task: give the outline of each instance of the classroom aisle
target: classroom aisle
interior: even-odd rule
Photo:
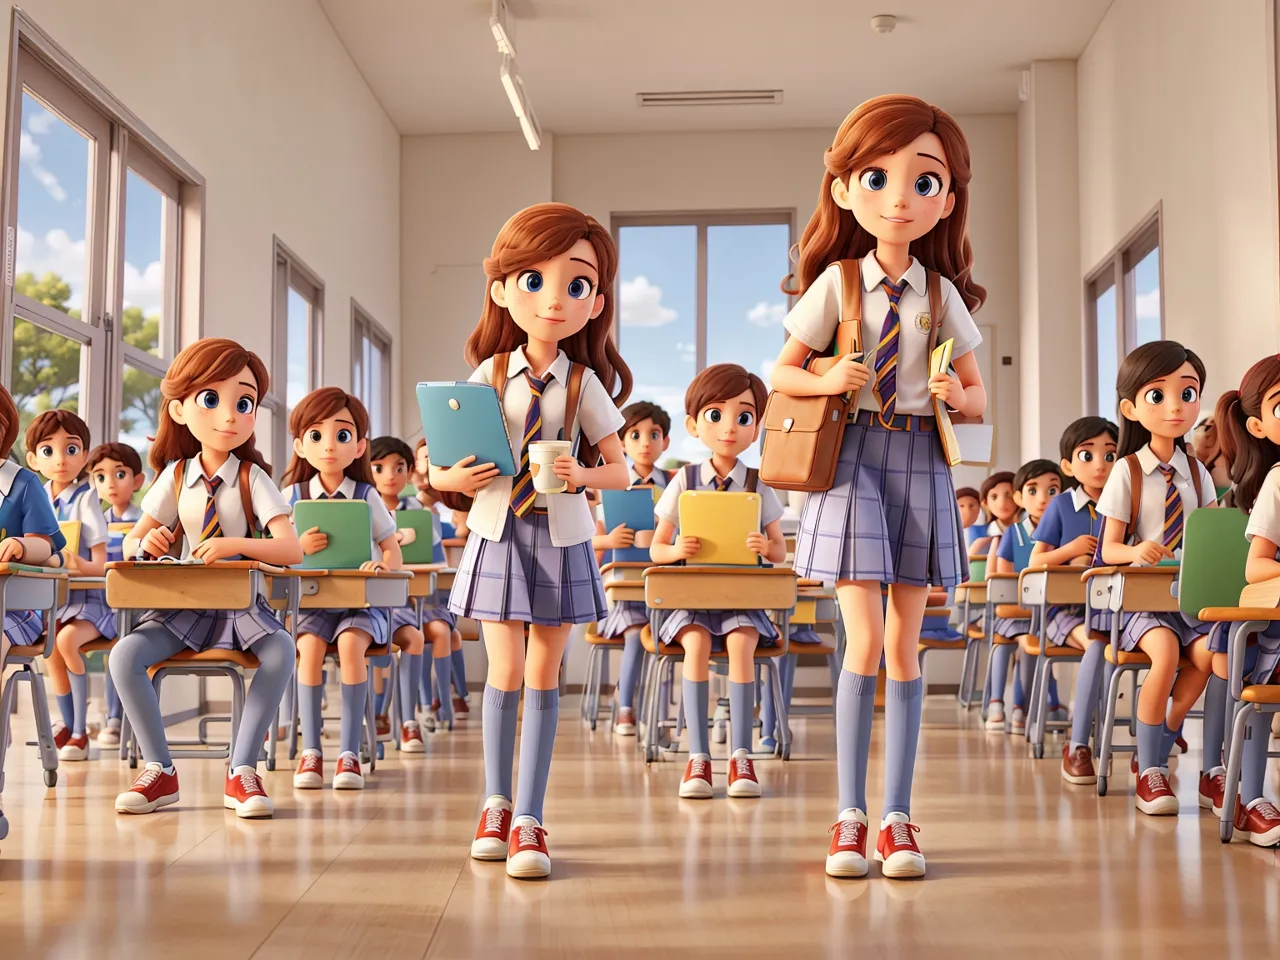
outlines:
[[[482,790],[479,717],[451,736],[428,738],[428,760],[385,763],[363,793],[294,792],[287,771],[267,776],[278,809],[274,821],[243,822],[221,809],[221,762],[180,761],[181,808],[141,818],[116,816],[110,801],[130,780],[128,768],[114,760],[62,765],[58,788],[45,791],[34,749],[14,746],[4,807],[14,829],[0,848],[0,954],[4,958],[266,958],[657,957],[1038,956],[1264,956],[1280,941],[1280,872],[1274,852],[1217,842],[1217,824],[1195,807],[1195,744],[1176,779],[1184,814],[1175,820],[1142,817],[1125,794],[1099,800],[1089,788],[1063,789],[1056,761],[1030,762],[1019,741],[958,724],[954,701],[934,697],[927,708],[917,776],[916,816],[931,875],[923,882],[864,881],[832,882],[821,872],[835,793],[833,750],[829,717],[796,721],[796,760],[760,763],[766,795],[762,801],[724,800],[724,763],[717,759],[715,801],[680,801],[675,794],[683,764],[665,763],[646,773],[633,744],[579,726],[576,698],[566,699],[547,806],[554,875],[549,882],[509,881],[501,864],[474,863],[466,856]],[[879,807],[880,753],[876,749],[870,776],[873,813]]]

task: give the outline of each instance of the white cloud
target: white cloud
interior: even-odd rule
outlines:
[[[759,368],[759,372],[767,385],[771,374],[777,360],[771,358],[767,358],[761,361]]]
[[[161,261],[152,261],[141,271],[133,264],[126,261],[124,268],[124,305],[141,307],[146,317],[161,311],[164,292],[164,270]]]
[[[678,342],[673,345],[676,352],[680,359],[687,363],[694,363],[696,360],[696,344],[682,342]]]
[[[51,131],[59,120],[53,114],[46,110],[42,110],[28,119],[27,126],[28,130],[33,134],[38,135],[44,135]]]
[[[1158,319],[1160,314],[1160,292],[1158,288],[1136,296],[1135,303],[1136,316],[1140,319]]]
[[[670,324],[678,318],[678,312],[662,304],[662,289],[651,283],[647,277],[640,275],[631,280],[622,281],[619,294],[620,322],[623,327],[656,327]]]
[[[29,126],[29,130],[22,131],[20,138],[20,159],[27,167],[31,173],[55,201],[62,202],[68,198],[66,192],[61,186],[56,176],[41,164],[42,150],[32,134],[38,132],[33,121]]]
[[[785,303],[768,303],[761,300],[747,312],[746,318],[748,322],[756,326],[765,328],[782,324],[787,312]]]
[[[85,262],[85,240],[73,241],[65,231],[59,228],[52,229],[43,237],[37,237],[19,226],[17,233],[15,273],[30,272],[38,278],[49,272],[57,274],[70,285],[72,291],[67,306],[72,309],[79,308],[82,304]]]

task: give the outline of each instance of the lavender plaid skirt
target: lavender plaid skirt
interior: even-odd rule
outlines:
[[[44,619],[41,613],[34,611],[9,611],[5,613],[4,626],[4,633],[8,638],[11,644],[17,646],[29,646],[37,643],[44,632]]]
[[[790,633],[789,640],[789,644],[819,644],[823,641],[812,626],[806,625],[801,627],[793,628]]]
[[[350,629],[362,630],[372,636],[372,645],[384,645],[388,642],[387,613],[380,609],[335,609],[331,610],[309,610],[302,613],[298,619],[297,635],[313,634],[332,643],[343,632]]]
[[[801,514],[793,567],[799,576],[826,581],[869,581],[950,587],[968,579],[968,568],[950,469],[944,459],[940,440],[935,430],[892,430],[862,421],[846,426],[832,489],[807,495]]]
[[[447,608],[447,600],[441,604],[437,595],[431,605],[424,606],[420,623],[414,605],[392,608],[390,622],[390,632],[392,636],[403,627],[412,627],[417,629],[436,621],[445,623],[451,631],[456,627],[456,616]]]
[[[723,650],[726,635],[735,629],[754,628],[759,632],[759,646],[771,645],[779,636],[777,629],[763,610],[723,610],[709,611],[677,610],[671,612],[663,621],[659,636],[662,643],[674,643],[680,631],[688,626],[699,626],[711,633],[713,650]]]
[[[114,612],[107,604],[104,590],[72,591],[70,602],[57,612],[57,622],[61,624],[77,620],[85,621],[93,625],[101,637],[108,640],[117,638],[117,626]]]
[[[612,605],[606,618],[599,625],[599,635],[603,638],[611,638],[623,636],[627,630],[646,625],[650,621],[647,606],[642,601],[621,601]]]
[[[1049,645],[1060,646],[1066,645],[1068,638],[1072,631],[1085,622],[1085,607],[1078,605],[1052,606],[1047,609],[1045,635]],[[1090,630],[1109,634],[1111,627],[1111,614],[1106,611],[1092,611],[1090,615]]]
[[[999,617],[994,617],[992,626],[994,634],[1010,640],[1032,632],[1032,619],[1019,619]]]
[[[189,648],[195,651],[210,649],[248,650],[256,641],[267,635],[284,630],[284,626],[264,599],[260,597],[254,607],[244,611],[212,611],[178,610],[148,611],[139,618],[138,625],[149,623],[160,623]]]
[[[1187,617],[1180,613],[1157,613],[1135,612],[1124,615],[1119,641],[1122,650],[1131,651],[1137,649],[1140,639],[1155,628],[1164,627],[1169,629],[1177,635],[1182,646],[1187,646],[1198,638],[1209,633],[1210,625],[1194,618]]]
[[[1246,658],[1245,681],[1256,684],[1273,682],[1273,676],[1280,665],[1280,623],[1271,623],[1265,631],[1253,635],[1249,638],[1248,657],[1255,659],[1251,666]],[[1208,649],[1214,653],[1228,653],[1228,630],[1214,630],[1209,635]]]
[[[606,617],[607,611],[602,582],[590,540],[562,548],[551,543],[548,516],[536,512],[521,520],[509,511],[501,540],[491,541],[474,534],[468,538],[450,597],[449,608],[455,615],[491,622],[513,621],[549,626],[577,623],[594,623]]]

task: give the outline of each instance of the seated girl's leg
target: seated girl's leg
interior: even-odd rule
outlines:
[[[434,698],[440,702],[436,718],[446,725],[453,720],[453,711],[451,695],[452,670],[451,647],[451,627],[446,621],[436,620],[426,624],[426,637],[430,640],[432,651],[432,666],[434,674]]]
[[[989,703],[1004,703],[1009,667],[1016,648],[1014,644],[993,644],[990,662],[989,675]]]
[[[108,726],[118,725],[123,715],[121,703],[112,677],[109,669],[104,671],[105,681],[106,718]]]
[[[1137,702],[1137,757],[1139,775],[1145,774],[1150,769],[1163,766],[1167,756],[1160,756],[1164,738],[1164,724],[1167,704],[1177,672],[1181,648],[1179,636],[1166,627],[1156,627],[1144,633],[1137,645],[1151,660],[1151,666],[1140,690]]]
[[[368,666],[366,653],[373,640],[373,636],[363,629],[349,628],[342,631],[336,639],[341,677],[342,709],[340,744],[340,755],[345,754],[359,755],[360,743],[365,717],[366,699],[368,695]]]
[[[56,643],[55,633],[55,643],[51,654],[45,662],[59,711],[61,720],[69,735],[74,725],[74,700],[71,690],[71,685],[66,662]]]
[[[619,707],[629,709],[633,707],[644,653],[640,638],[641,627],[630,627],[624,634],[625,643],[622,655],[617,688],[617,699]]]
[[[83,620],[74,620],[60,625],[55,637],[55,645],[66,668],[69,692],[71,698],[73,719],[69,727],[74,737],[84,736],[87,727],[88,679],[86,673],[86,665],[80,653],[80,647],[101,635],[94,624]]]
[[[158,763],[167,770],[172,767],[158,695],[147,672],[149,667],[171,657],[187,647],[163,623],[145,623],[120,640],[113,648],[110,666],[124,708],[128,715],[146,761]]]
[[[327,644],[325,639],[315,634],[305,633],[297,639],[298,665],[298,704],[299,724],[303,750],[318,753],[322,752],[321,743],[322,733],[323,665]]]
[[[379,719],[388,716],[387,703],[391,692],[387,683],[390,668],[383,666],[375,666],[373,673],[373,688],[372,692],[375,698],[375,714]]]
[[[682,687],[687,737],[690,757],[701,755],[709,756],[708,718],[709,700],[709,660],[712,642],[710,634],[705,628],[690,624],[678,633],[676,639],[684,650],[682,669]]]
[[[239,730],[230,760],[231,772],[242,766],[255,768],[267,733],[286,689],[294,674],[296,650],[292,636],[282,629],[257,640],[250,649],[260,662],[248,689]]]
[[[752,744],[755,683],[754,678],[754,656],[759,639],[759,633],[755,628],[743,627],[730,631],[726,636],[726,646],[729,662],[728,684],[730,705],[730,753],[735,753],[739,750],[750,752]]]
[[[414,706],[417,700],[423,666],[424,637],[422,631],[415,627],[405,625],[396,630],[393,637],[394,644],[401,650],[398,677],[402,713],[401,724],[417,724]]]
[[[454,628],[451,637],[451,650],[452,676],[454,688],[458,696],[464,698],[468,696],[465,658],[462,647],[462,640],[460,632]]]
[[[531,816],[542,824],[544,802],[558,722],[559,678],[560,665],[572,626],[567,624],[556,627],[531,624],[526,656],[525,679],[526,702],[520,752],[521,781],[517,788],[513,811],[514,817]]]
[[[1069,749],[1073,752],[1081,747],[1089,748],[1093,723],[1099,701],[1105,660],[1105,651],[1110,641],[1103,639],[1089,639],[1082,624],[1068,638],[1068,644],[1074,647],[1083,646],[1084,653],[1077,676],[1073,709],[1072,728]]]

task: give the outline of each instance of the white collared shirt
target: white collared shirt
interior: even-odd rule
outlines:
[[[907,283],[899,303],[900,329],[896,413],[928,416],[934,413],[928,387],[928,349],[931,325],[925,267],[914,257],[902,279]],[[829,352],[840,319],[843,282],[838,262],[830,265],[814,282],[788,314],[783,325],[790,334],[817,352]],[[874,394],[874,363],[876,349],[889,308],[889,299],[880,283],[887,277],[872,251],[861,260],[862,293],[862,342],[865,364],[873,370],[871,381],[859,392],[858,408],[875,411],[880,408]],[[972,352],[983,339],[955,285],[941,277],[942,318],[937,343],[954,338],[952,360]]]
[[[1074,510],[1078,512],[1086,507],[1092,501],[1086,490],[1081,486],[1076,486],[1070,490],[1070,494],[1073,504]]]
[[[394,535],[396,531],[395,521],[373,484],[369,484],[365,499],[370,509],[371,533],[371,559],[381,561],[384,553],[379,545],[383,540]],[[332,494],[328,494],[318,473],[311,478],[306,487],[307,498],[315,500],[332,498],[340,494],[343,499],[351,500],[355,499],[357,481],[347,475]],[[291,488],[282,490],[283,495],[288,499],[291,495]]]
[[[108,537],[107,523],[95,490],[89,481],[80,481],[65,488],[57,498],[52,497],[52,482],[45,482],[44,489],[49,497],[56,517],[61,516],[63,505],[69,502],[76,491],[83,487],[87,488],[80,495],[69,509],[67,521],[80,523],[79,548],[78,553],[84,559],[90,559],[92,547],[107,543]]]
[[[686,471],[680,468],[667,485],[655,509],[655,514],[659,519],[668,521],[678,529],[680,495],[687,490]],[[761,497],[761,533],[770,523],[783,518],[783,508],[774,490],[757,481],[756,491]],[[746,492],[747,466],[739,459],[727,477],[732,482],[727,492]],[[699,465],[699,490],[715,490],[713,482],[717,475],[710,458]]]
[[[117,519],[115,515],[114,507],[109,504],[103,508],[103,514],[104,518],[108,524],[115,523],[134,523],[141,518],[142,514],[141,509],[135,503],[130,503],[125,509],[123,515]]]
[[[591,510],[584,493],[573,494],[537,495],[533,506],[547,509],[552,545],[559,547],[571,546],[591,539],[595,528]],[[595,373],[587,369],[582,379],[576,426],[589,443],[597,444],[610,433],[616,433],[626,422]],[[519,464],[525,420],[531,396],[530,387],[524,373],[530,366],[521,345],[508,358],[507,382],[500,400],[515,463]],[[495,542],[502,537],[510,507],[513,477],[498,477],[477,493],[467,521],[470,532]],[[547,371],[549,380],[541,398],[542,439],[557,439],[563,430],[567,403],[567,384],[570,362],[562,349]],[[482,363],[469,378],[471,382],[492,383],[493,361],[491,357]]]
[[[1158,469],[1160,462],[1147,444],[1136,453],[1143,475],[1140,509],[1136,531],[1129,531],[1135,542],[1151,541],[1162,544],[1165,519],[1166,478]],[[1116,464],[1098,500],[1097,510],[1100,514],[1128,525],[1132,510],[1130,471],[1121,458]],[[1201,497],[1198,503],[1187,457],[1181,449],[1176,449],[1168,465],[1175,470],[1173,481],[1183,500],[1184,517],[1198,507],[1209,506],[1215,502],[1216,492],[1212,479],[1203,464],[1197,464],[1201,474]]]
[[[183,559],[189,557],[203,527],[204,513],[208,497],[199,456],[187,459],[180,494],[175,493],[174,470],[176,462],[170,462],[157,477],[141,503],[143,513],[170,529],[180,516],[184,533]],[[214,498],[219,521],[224,537],[241,538],[249,536],[249,520],[244,514],[238,480],[240,460],[231,453],[215,475],[223,481]],[[288,515],[291,511],[288,503],[266,473],[255,464],[250,467],[249,477],[251,501],[258,524],[264,529],[275,517]]]
[[[638,472],[633,462],[629,464],[629,485],[634,486],[645,483],[651,480],[653,486],[660,488],[665,488],[668,484],[667,472],[661,468],[655,465],[652,470],[650,477],[642,477]]]
[[[1260,536],[1280,546],[1280,464],[1276,464],[1268,472],[1264,479],[1249,517],[1245,535],[1250,542],[1254,536]]]
[[[0,503],[10,495],[15,480],[23,468],[17,463],[6,457],[0,465]]]

